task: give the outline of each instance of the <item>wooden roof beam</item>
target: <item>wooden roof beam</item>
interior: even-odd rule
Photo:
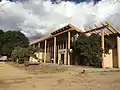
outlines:
[[[92,29],[89,25],[89,29],[91,30]],[[88,32],[91,34],[95,31],[91,32]],[[87,31],[89,31],[88,29]]]
[[[108,33],[104,31],[105,35],[109,36],[109,34]]]
[[[36,44],[36,43],[44,41],[45,39],[49,39],[54,37],[60,35],[69,31],[73,31],[74,30],[80,33],[82,33],[81,30],[80,30],[71,24],[66,25],[65,27],[61,28],[56,31],[52,32],[51,35],[43,37],[31,43],[30,45]],[[61,29],[64,29],[67,28],[67,30],[62,30],[64,31],[60,32]],[[58,32],[60,33],[55,33]],[[71,28],[68,28],[69,27]]]
[[[94,33],[97,34],[97,31],[95,29]],[[95,24],[95,26],[96,26],[96,25]]]
[[[77,32],[81,32],[82,34],[82,30],[81,30],[77,28],[71,24],[68,25],[77,31]]]
[[[72,28],[70,25],[67,25],[51,33],[53,35],[57,34],[64,31],[69,29]]]
[[[107,21],[105,23],[115,31],[120,34],[120,31],[116,29]]]
[[[95,24],[95,27],[98,28],[98,26],[99,25]],[[105,31],[104,29],[104,34],[107,35],[108,35]]]
[[[95,33],[95,31],[91,32],[90,31],[90,35],[92,33]],[[89,25],[89,29],[91,30],[92,29]]]
[[[103,25],[105,26],[100,26],[100,27],[89,30],[85,32],[82,33],[87,33],[100,30],[103,28],[107,27],[109,25]]]
[[[114,34],[115,34],[110,28],[109,30],[109,26],[105,27],[111,32]],[[102,22],[101,24],[104,26],[105,26]]]

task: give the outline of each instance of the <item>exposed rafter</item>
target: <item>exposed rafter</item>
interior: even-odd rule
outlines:
[[[30,43],[30,45],[32,45],[45,40],[45,39],[49,39],[54,37],[60,35],[69,31],[75,31],[81,33],[83,31],[81,30],[80,30],[71,24],[69,24],[55,31],[48,35],[41,38]]]
[[[108,26],[109,25],[104,25],[106,26],[101,26],[97,28],[91,29],[85,32],[82,33],[90,33],[91,32],[100,30]]]
[[[44,40],[52,38],[67,32],[70,31],[75,31],[79,33],[85,33],[85,34],[89,33],[89,34],[94,32],[99,34],[99,31],[106,28],[107,30],[113,34],[116,34],[114,35],[119,34],[120,36],[120,31],[115,29],[110,23],[106,22],[105,23],[101,23],[101,26],[95,25],[95,28],[91,29],[93,28],[89,27],[89,30],[85,29],[83,29],[87,31],[83,32],[81,31],[83,30],[80,30],[71,24],[69,24],[55,31],[48,35],[41,38],[30,43],[30,45],[33,45],[40,42],[44,41]],[[108,33],[105,31],[104,30],[105,35],[109,35],[111,33]]]
[[[98,26],[96,23],[95,27],[97,27],[92,29],[90,28],[91,29],[84,32],[85,33],[89,33],[93,32],[98,31],[104,28],[105,29],[106,28],[110,33],[109,33],[105,31],[104,30],[105,35],[109,35],[111,33],[114,34],[118,34],[116,33],[120,34],[120,31],[115,29],[110,23],[106,22],[104,23],[106,24],[102,23],[100,24],[103,26]]]
[[[97,29],[99,27],[96,23],[95,26]],[[109,35],[105,32],[104,30],[105,35]]]
[[[115,31],[120,34],[120,31],[114,28],[110,23],[106,21],[105,23]]]
[[[108,31],[114,34],[115,34],[111,29],[110,30],[108,25],[107,27],[106,27]],[[105,26],[102,22],[101,24],[104,26]]]

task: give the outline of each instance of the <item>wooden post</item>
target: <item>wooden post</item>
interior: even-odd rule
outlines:
[[[101,35],[102,47],[103,51],[102,56],[102,68],[104,68],[104,29],[101,30]]]
[[[117,50],[118,62],[118,68],[120,68],[120,37],[117,37]]]
[[[38,43],[38,48],[40,48],[40,43]],[[40,53],[38,51],[38,59],[40,55],[39,56]]]
[[[51,55],[51,46],[49,46],[49,51]]]
[[[104,68],[104,27],[101,31],[101,37],[102,49],[103,50],[102,55],[102,62],[101,65],[102,63],[102,68]],[[96,23],[95,27],[98,28],[98,25]]]
[[[64,43],[64,39],[63,42],[63,49],[65,49],[64,46],[65,48]]]
[[[38,48],[40,48],[40,43],[38,43]]]
[[[33,46],[35,49],[35,44]]]
[[[58,40],[57,45],[59,51],[60,48],[60,42]]]
[[[48,43],[47,50],[48,54],[50,52],[49,48],[50,50],[49,45]]]
[[[62,39],[60,42],[60,49],[64,49],[62,47]]]
[[[47,44],[47,40],[45,40],[45,44],[44,53],[44,63],[46,63],[46,50]]]
[[[68,64],[69,66],[71,62],[70,61],[70,30],[68,33]]]
[[[54,45],[52,45],[51,48],[52,55],[54,55],[54,48],[53,50]],[[54,58],[54,56],[51,57]],[[53,43],[54,43],[54,42],[53,41]]]
[[[66,39],[65,41],[65,45],[66,49],[65,47],[66,50],[68,46],[68,41]]]
[[[56,37],[54,37],[54,64],[56,64]]]

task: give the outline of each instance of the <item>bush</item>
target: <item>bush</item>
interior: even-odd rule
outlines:
[[[37,49],[30,46],[26,48],[25,48],[18,46],[19,47],[15,47],[13,51],[12,50],[11,58],[16,61],[17,59],[18,61],[18,63],[24,63],[24,61],[28,61],[30,57],[30,56],[35,57],[37,56],[34,54],[37,50]]]
[[[77,55],[77,57],[78,55],[81,60],[82,58],[81,64],[84,65],[90,66],[101,67],[101,63],[102,59],[101,56],[102,58],[102,53],[103,51],[101,47],[101,38],[100,36],[96,34],[92,34],[89,36],[87,36],[83,34],[81,34],[77,39],[77,40],[73,42],[73,53]],[[111,41],[107,39],[105,39],[105,43],[107,44],[105,44],[107,52],[106,50],[106,53],[110,50],[107,50],[111,48],[112,48]]]

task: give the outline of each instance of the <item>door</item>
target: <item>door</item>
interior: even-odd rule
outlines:
[[[61,54],[61,64],[64,64],[64,54]]]

